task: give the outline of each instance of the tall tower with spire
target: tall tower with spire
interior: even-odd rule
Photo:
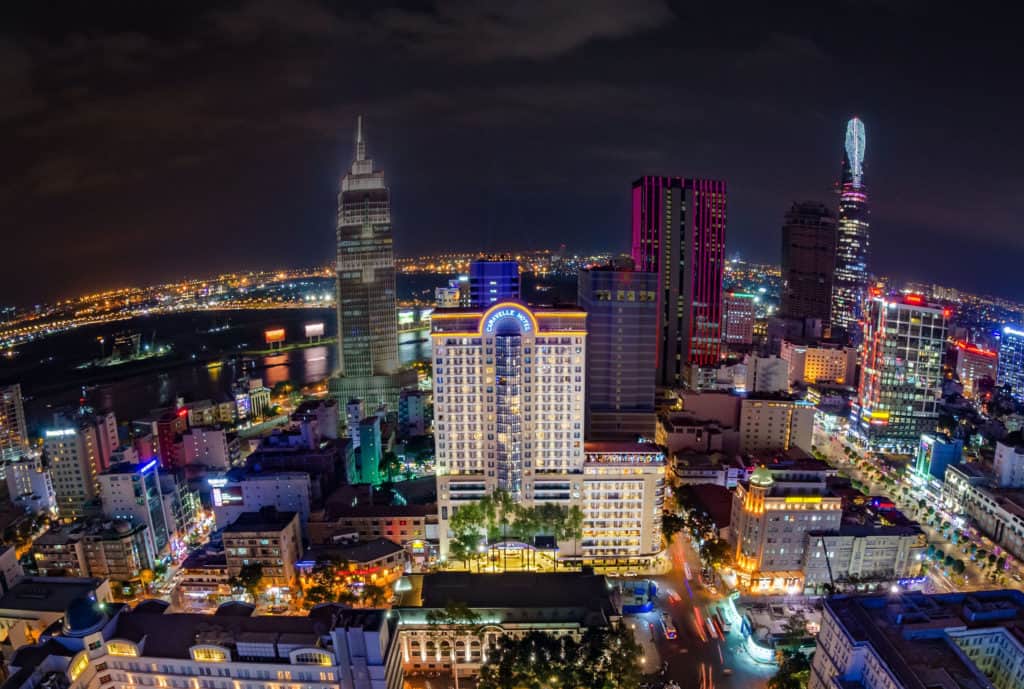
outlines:
[[[839,187],[838,226],[836,240],[836,262],[833,280],[832,309],[831,327],[855,339],[859,336],[858,324],[868,285],[869,223],[868,198],[864,180],[864,163],[866,143],[865,127],[862,121],[855,117],[847,123],[841,181]]]
[[[340,186],[337,217],[337,308],[339,367],[329,386],[342,405],[354,398],[362,399],[370,410],[383,403],[396,410],[399,389],[409,383],[410,374],[399,370],[396,301],[396,282],[389,194],[382,171],[374,169],[373,161],[367,158],[362,116],[357,118],[354,159]],[[411,384],[415,384],[415,374],[411,373]]]

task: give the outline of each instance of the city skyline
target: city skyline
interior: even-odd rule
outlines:
[[[20,9],[6,23],[2,121],[11,137],[12,176],[0,188],[10,227],[21,227],[9,248],[25,257],[2,277],[1,291],[20,302],[106,286],[111,279],[171,278],[187,267],[196,274],[218,272],[226,266],[311,265],[328,261],[332,202],[356,114],[365,112],[380,133],[376,154],[402,203],[396,223],[401,256],[422,253],[432,245],[496,248],[509,236],[521,237],[524,246],[540,246],[551,236],[582,249],[626,250],[620,231],[630,212],[623,184],[641,174],[687,174],[726,179],[731,191],[730,243],[760,262],[777,260],[778,244],[769,237],[792,200],[828,200],[842,151],[835,124],[858,115],[872,132],[871,183],[877,272],[921,280],[941,265],[952,265],[963,288],[1020,298],[1010,272],[1024,250],[1015,228],[1020,212],[1012,186],[1016,144],[1006,110],[987,105],[951,115],[949,101],[984,103],[994,84],[1005,72],[1013,42],[1003,29],[909,6],[889,10],[853,8],[753,8],[734,18],[703,10],[705,20],[736,28],[715,42],[677,40],[693,9],[651,1],[635,6],[608,0],[565,36],[545,34],[544,27],[562,22],[564,8],[539,6],[525,17],[441,5],[429,11],[359,5],[349,14],[315,2],[263,6],[245,1],[229,9],[186,6],[175,20],[158,22],[97,7],[86,16],[72,11],[53,21],[37,8]],[[695,65],[699,78],[683,83],[646,68],[662,54]],[[382,44],[375,75],[351,73],[346,64]],[[941,191],[949,179],[973,179],[954,196]],[[872,31],[872,51],[861,50],[863,26]],[[53,46],[76,35],[85,36],[62,52]],[[337,89],[337,75],[345,73],[348,88]],[[809,108],[805,84],[817,90]],[[925,241],[936,253],[912,250]]]

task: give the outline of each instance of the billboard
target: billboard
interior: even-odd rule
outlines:
[[[274,328],[265,330],[265,340],[267,344],[279,343],[285,341],[286,332],[284,328]]]
[[[315,323],[311,323],[305,324],[305,335],[307,338],[318,337],[323,337],[325,330],[323,322],[317,322]]]

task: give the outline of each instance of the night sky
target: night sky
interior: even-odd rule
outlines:
[[[866,181],[872,201],[872,268],[881,273],[992,292],[1024,301],[1019,268],[1024,260],[1021,65],[1015,22],[987,3],[885,2],[810,3],[806,6],[638,0],[401,3],[288,1],[214,2],[37,2],[0,9],[0,227],[5,255],[0,273],[0,304],[66,296],[84,289],[139,284],[238,269],[322,265],[333,259],[335,197],[338,180],[351,159],[355,115],[364,112],[370,154],[389,176],[398,255],[445,250],[543,248],[565,243],[571,251],[625,250],[629,242],[629,184],[642,173],[721,177],[729,183],[728,253],[777,262],[781,217],[793,199],[835,200],[831,187],[839,174],[845,121],[857,114],[867,127]]]

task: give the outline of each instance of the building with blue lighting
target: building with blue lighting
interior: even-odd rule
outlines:
[[[944,480],[947,467],[958,463],[962,460],[963,444],[962,440],[956,439],[951,439],[946,435],[936,433],[932,434],[922,434],[914,467],[915,472],[923,478],[934,478],[940,481]]]
[[[171,531],[164,510],[164,502],[159,480],[158,459],[154,458],[143,463],[122,462],[114,465],[98,476],[99,493],[104,516],[117,520],[124,520],[137,524],[143,524],[147,527],[146,536],[152,540],[153,552],[159,554],[167,548]]]
[[[1018,328],[1007,326],[1003,328],[1000,344],[997,372],[997,385],[1001,386],[1008,385],[1014,397],[1018,399],[1024,399],[1024,328]]]
[[[521,296],[519,265],[516,260],[491,259],[479,259],[471,262],[469,268],[470,306],[476,308],[486,308],[506,299],[518,300]]]

